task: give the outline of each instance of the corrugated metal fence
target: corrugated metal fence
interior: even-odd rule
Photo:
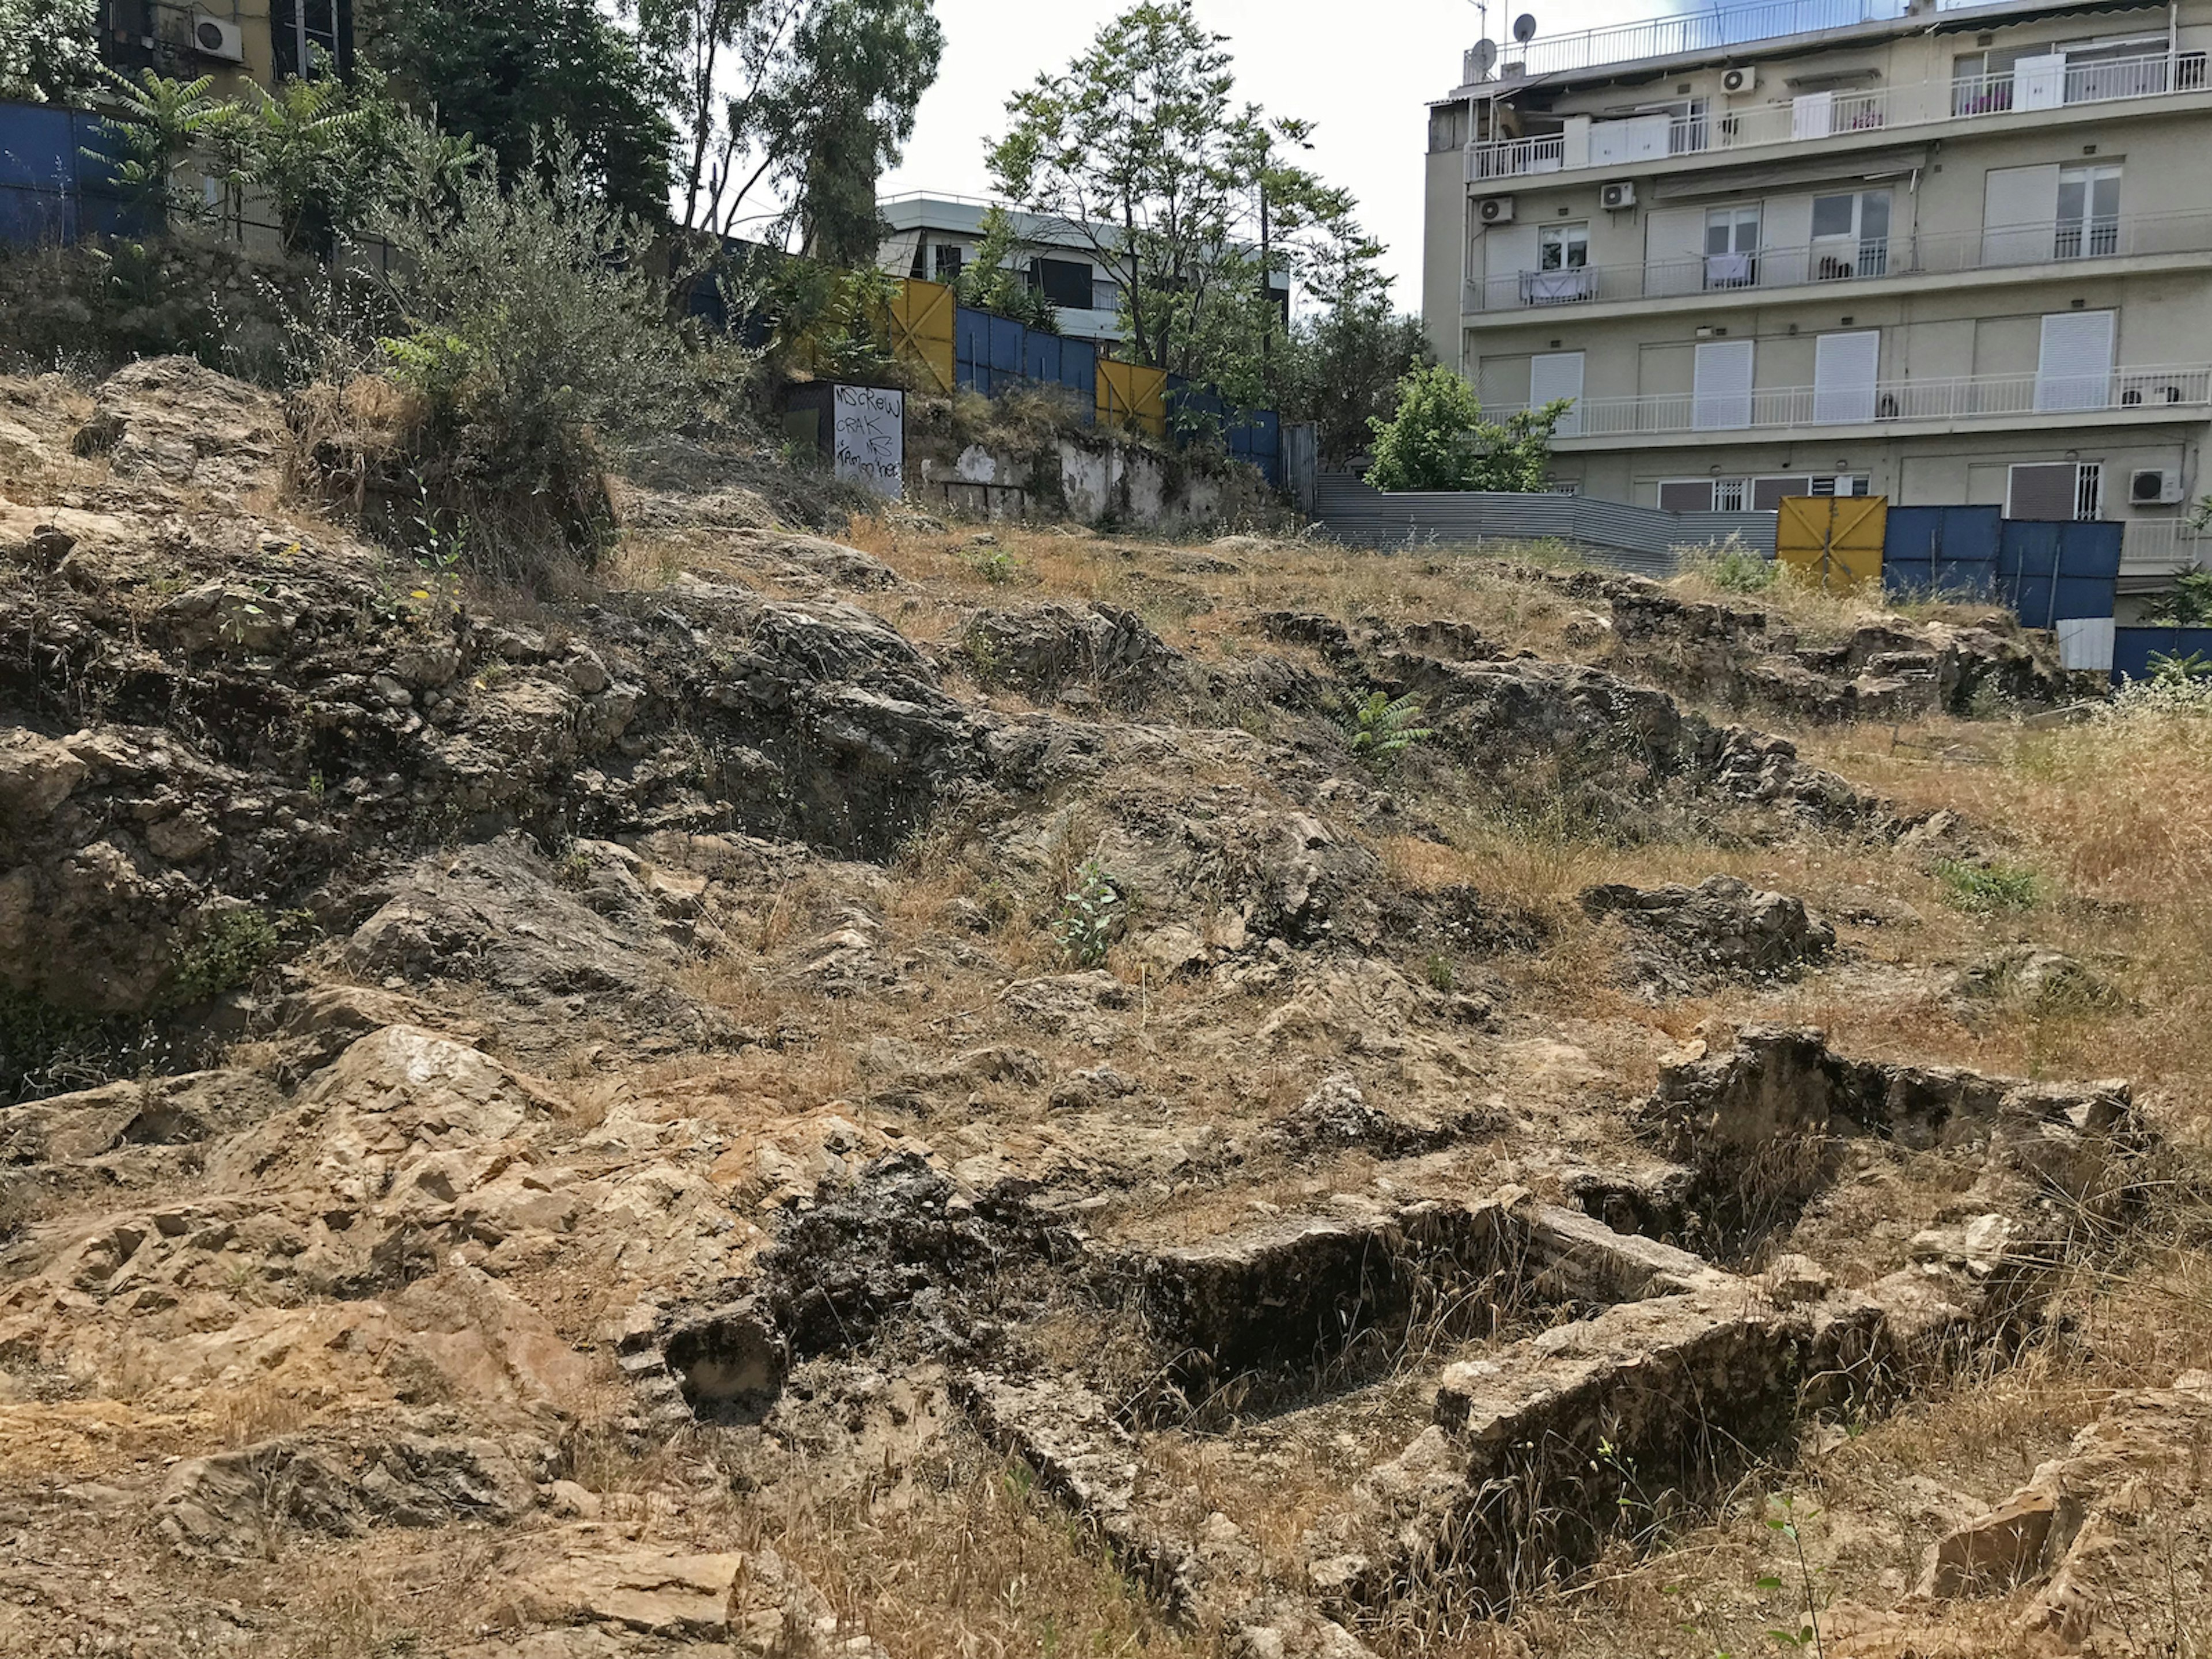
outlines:
[[[2212,659],[2212,628],[2167,625],[2121,627],[2116,630],[2112,668],[2115,682],[2124,678],[2143,679],[2151,678],[2150,657],[2154,653],[2183,659],[2197,653]]]
[[[1314,514],[1335,538],[1349,544],[1380,549],[1431,543],[1449,546],[1474,545],[1491,541],[1561,540],[1585,550],[1599,562],[1648,574],[1668,574],[1677,567],[1676,550],[1724,543],[1733,535],[1748,550],[1770,556],[1774,549],[1776,519],[1772,513],[1671,512],[1578,495],[1491,492],[1378,492],[1350,473],[1322,473],[1317,481]]]
[[[51,106],[0,101],[0,241],[20,246],[70,244],[89,234],[132,235],[143,234],[143,220],[114,183],[114,139],[94,114]]]
[[[2000,602],[2014,609],[2027,627],[2055,628],[2060,622],[2112,617],[2124,526],[2118,522],[2008,520],[1996,506],[1892,507],[1883,550],[1883,583],[1893,595],[1938,593]]]

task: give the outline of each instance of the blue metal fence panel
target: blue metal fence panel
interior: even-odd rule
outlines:
[[[1887,514],[1883,556],[1884,591],[1893,595],[1954,594],[1985,599],[1994,597],[2002,510],[1995,506],[1890,507]]]
[[[143,232],[142,218],[114,184],[114,139],[96,115],[51,106],[0,102],[0,240],[17,245],[71,243],[88,234],[136,234]]]
[[[2146,679],[2151,677],[2149,659],[2154,653],[2184,658],[2197,653],[2212,658],[2212,628],[2165,625],[2116,628],[2112,672],[2115,684],[2125,678]]]
[[[2004,520],[2001,529],[1996,577],[1997,598],[2012,606],[2025,626],[2049,629],[2062,620],[2112,617],[2124,526],[2117,522]]]

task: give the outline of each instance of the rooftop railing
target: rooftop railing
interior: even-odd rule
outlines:
[[[1705,293],[1765,290],[1887,276],[1940,276],[2061,262],[2156,254],[2212,253],[2212,210],[2161,215],[2091,216],[1949,232],[1823,238],[1804,244],[1649,260],[1642,264],[1573,267],[1562,270],[1506,270],[1476,278],[1467,284],[1466,307],[1469,313],[1554,305],[1680,297]]]
[[[2104,59],[2039,70],[2007,71],[1865,90],[1808,93],[1784,101],[1675,116],[1659,113],[1575,125],[1569,132],[1469,145],[1465,174],[1471,182],[1814,140],[2023,112],[2205,91],[2209,82],[2206,53],[2193,51],[2171,58],[2163,53]]]
[[[1902,19],[1911,10],[1906,0],[1766,0],[1764,4],[1717,6],[1506,46],[1502,53],[1509,67],[1517,63],[1528,76],[1577,71],[1611,64],[1718,51],[1740,45]],[[1971,9],[1993,3],[1995,0],[1937,0],[1935,11]]]
[[[1826,427],[1914,422],[1952,422],[2046,415],[2069,419],[2101,413],[2148,413],[2175,408],[2198,410],[2212,401],[2212,366],[2176,365],[2120,368],[2092,374],[2054,375],[2035,373],[1867,381],[1844,385],[1696,391],[1679,393],[1579,399],[1574,408],[1577,438],[1615,439],[1692,433],[1786,432]],[[1508,407],[1490,411],[1495,416],[1519,411]]]

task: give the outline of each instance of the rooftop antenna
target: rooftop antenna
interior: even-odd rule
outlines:
[[[1498,49],[1495,42],[1486,37],[1478,41],[1472,52],[1476,80],[1488,80],[1498,60]]]
[[[1524,13],[1516,18],[1512,28],[1512,33],[1516,42],[1525,46],[1534,38],[1537,31],[1537,22],[1533,14]]]

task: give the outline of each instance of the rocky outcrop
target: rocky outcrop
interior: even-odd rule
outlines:
[[[1588,889],[1580,896],[1581,908],[1592,918],[1619,917],[1630,939],[1623,978],[1652,994],[1688,994],[1716,976],[1774,977],[1787,975],[1825,957],[1835,945],[1834,929],[1792,896],[1756,890],[1740,878],[1715,874],[1692,888],[1674,884],[1647,890],[1615,883]]]
[[[969,670],[986,684],[1006,684],[1039,701],[1097,702],[1128,710],[1189,688],[1194,676],[1185,660],[1134,613],[1096,603],[1085,610],[1048,603],[1019,611],[981,611],[968,623],[958,647]]]

